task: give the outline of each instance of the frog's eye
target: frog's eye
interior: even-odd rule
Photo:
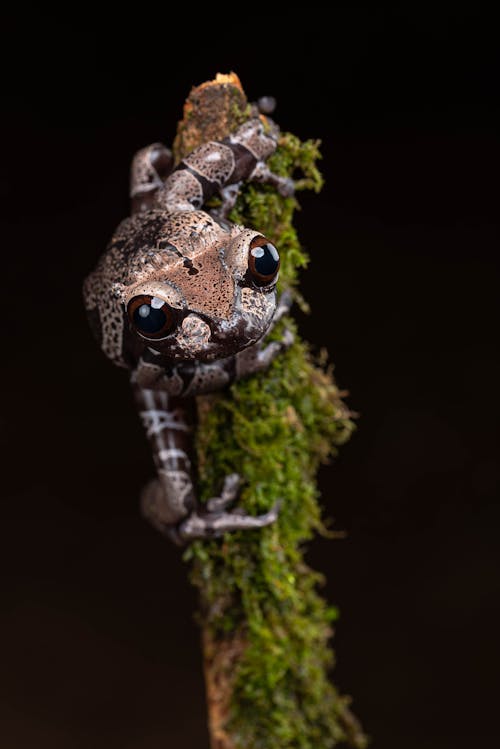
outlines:
[[[249,271],[253,281],[257,286],[261,287],[269,285],[276,279],[280,265],[280,259],[277,249],[265,237],[259,236],[253,239],[250,245],[248,260]]]
[[[149,339],[158,339],[166,337],[173,329],[176,323],[176,316],[174,311],[165,301],[158,297],[147,295],[140,295],[131,299],[127,306],[127,310],[130,322],[135,330],[143,337]]]

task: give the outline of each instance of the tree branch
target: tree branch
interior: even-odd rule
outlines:
[[[200,592],[200,613],[211,744],[212,749],[325,749],[344,742],[358,749],[366,747],[366,738],[349,708],[349,699],[339,695],[327,676],[334,659],[329,644],[335,612],[316,592],[323,576],[309,569],[304,561],[304,544],[317,532],[325,532],[314,478],[319,465],[335,452],[335,446],[347,441],[354,426],[326,363],[314,361],[306,344],[297,339],[291,348],[274,362],[267,371],[236,384],[227,392],[198,399],[197,447],[200,496],[205,500],[219,492],[224,476],[236,470],[246,481],[239,502],[248,513],[267,512],[279,498],[283,506],[277,523],[260,531],[228,534],[223,539],[192,543],[185,555],[192,563],[192,579]],[[187,99],[174,146],[176,161],[206,140],[223,138],[247,117],[250,109],[238,78],[232,73],[194,88]],[[281,288],[291,288],[297,300],[298,271],[308,262],[292,226],[297,199],[279,195],[271,186],[247,184],[239,198],[230,219],[259,230],[279,248],[281,259]],[[317,141],[301,142],[292,134],[282,134],[277,152],[268,160],[272,171],[285,177],[299,177],[299,189],[320,189],[322,179],[316,165],[319,154]],[[285,327],[296,331],[292,318],[284,317],[270,337],[280,338]]]

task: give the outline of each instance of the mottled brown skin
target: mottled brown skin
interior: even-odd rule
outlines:
[[[221,142],[211,141],[196,148],[168,175],[172,162],[169,150],[157,143],[140,151],[133,160],[131,174],[132,216],[120,224],[97,268],[85,281],[84,295],[90,321],[104,353],[117,365],[129,369],[142,420],[152,445],[158,476],[143,493],[142,506],[145,514],[155,527],[180,544],[197,537],[210,537],[235,529],[263,527],[277,519],[278,507],[257,518],[229,508],[236,496],[240,478],[235,474],[227,477],[220,497],[213,498],[202,508],[198,506],[193,485],[190,450],[191,422],[188,418],[188,397],[220,389],[234,380],[266,368],[275,356],[292,342],[290,333],[280,342],[262,344],[262,339],[289,307],[288,296],[275,303],[279,261],[276,249],[255,230],[230,223],[225,217],[235,202],[242,179],[272,182],[284,195],[293,193],[292,183],[271,173],[264,160],[276,149],[279,128],[257,116],[251,118]],[[222,196],[222,208],[212,214],[200,209],[215,192]],[[267,258],[269,274],[262,275],[262,254]],[[163,327],[155,320],[166,321]]]

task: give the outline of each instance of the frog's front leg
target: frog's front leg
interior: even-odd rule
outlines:
[[[204,506],[198,506],[193,485],[191,456],[192,448],[188,401],[169,397],[165,391],[136,388],[135,393],[144,427],[152,446],[158,477],[145,488],[141,500],[143,514],[154,526],[171,540],[180,545],[196,538],[210,538],[234,530],[261,528],[275,521],[279,510],[278,505],[260,516],[250,516],[240,509],[229,511],[229,506],[236,498],[240,480],[236,473],[226,477],[221,495],[213,498]]]

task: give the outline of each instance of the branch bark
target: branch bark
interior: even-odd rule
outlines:
[[[192,543],[185,555],[192,563],[192,579],[200,592],[200,618],[211,749],[311,749],[332,747],[344,742],[357,749],[366,747],[366,738],[349,708],[350,699],[339,695],[327,676],[334,659],[329,644],[335,612],[316,592],[323,576],[309,569],[303,559],[303,544],[324,529],[315,484],[316,470],[352,432],[353,424],[326,363],[314,361],[305,343],[298,341],[264,373],[237,384],[226,393],[198,399],[197,455],[201,499],[214,495],[220,488],[224,475],[236,470],[248,481],[238,502],[248,511],[257,513],[269,509],[279,497],[284,502],[278,523],[259,532],[229,534],[222,540]],[[191,89],[173,147],[176,162],[204,141],[222,139],[248,117],[250,107],[237,76],[231,72]],[[307,262],[292,224],[297,199],[280,197],[270,186],[245,186],[230,219],[262,231],[280,249],[282,286],[296,288],[299,268]],[[322,181],[316,166],[318,142],[301,142],[292,135],[283,133],[277,153],[270,159],[273,171],[287,177],[301,171],[300,189],[319,189]],[[289,317],[277,326],[276,336],[282,335],[283,327],[295,328]]]

